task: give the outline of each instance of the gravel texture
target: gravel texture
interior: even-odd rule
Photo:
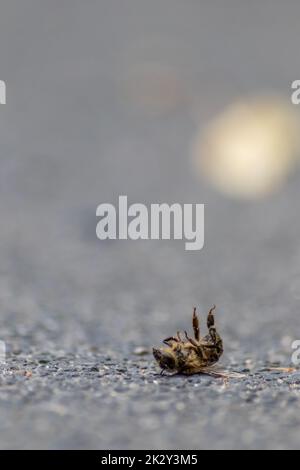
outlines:
[[[80,354],[58,352],[52,353],[15,354],[9,359],[10,366],[2,370],[1,379],[1,415],[3,419],[1,443],[4,448],[27,447],[60,449],[69,448],[91,448],[124,449],[137,448],[162,449],[237,448],[274,448],[297,447],[299,438],[296,430],[299,425],[300,372],[289,374],[278,372],[266,372],[270,364],[243,362],[238,358],[239,364],[227,369],[244,372],[245,378],[226,381],[203,375],[185,376],[160,376],[148,355],[138,358],[131,354],[126,355],[113,352],[106,354],[88,351]]]
[[[276,88],[290,101],[290,81],[299,78],[300,58],[298,51],[300,3],[257,1],[200,2],[169,0],[117,0],[93,2],[14,0],[0,4],[0,79],[6,79],[8,94],[6,106],[0,106],[0,338],[7,344],[7,359],[0,373],[0,448],[90,448],[113,449],[269,448],[284,449],[299,448],[300,404],[300,372],[286,373],[265,370],[271,367],[290,367],[293,340],[300,339],[299,301],[300,297],[300,265],[299,172],[293,175],[288,185],[272,196],[257,202],[232,201],[215,192],[190,169],[189,152],[198,128],[237,96]],[[205,248],[199,252],[185,252],[183,241],[101,242],[96,239],[96,208],[100,202],[116,202],[120,194],[127,194],[131,203],[182,202],[205,203]],[[247,374],[244,379],[224,381],[205,376],[181,377],[161,377],[148,351],[177,330],[190,329],[192,306],[197,305],[202,319],[214,302],[218,306],[216,319],[226,347],[221,366]],[[156,88],[147,88],[147,74],[143,82],[148,100],[138,88],[126,86],[142,61],[151,65],[159,82]]]

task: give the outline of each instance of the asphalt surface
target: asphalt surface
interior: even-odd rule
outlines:
[[[241,95],[275,89],[290,99],[290,82],[298,78],[300,63],[298,48],[300,4],[293,1],[227,1],[199,2],[122,0],[106,2],[11,1],[0,5],[0,78],[7,83],[7,104],[0,107],[0,338],[7,344],[7,358],[0,375],[0,448],[99,448],[104,449],[299,448],[300,402],[300,372],[284,373],[265,369],[291,366],[291,342],[300,338],[299,172],[294,174],[286,187],[264,200],[253,202],[236,201],[223,197],[194,175],[189,159],[191,144],[199,128],[222,107]],[[97,241],[95,208],[102,202],[116,203],[119,195],[126,194],[130,201],[148,204],[158,202],[205,203],[205,248],[199,252],[186,252],[182,241]],[[216,317],[225,345],[222,367],[245,373],[244,379],[224,381],[205,376],[161,377],[150,353],[137,355],[138,347],[149,351],[165,337],[190,327],[192,307],[197,305],[202,318],[213,304],[218,306]]]

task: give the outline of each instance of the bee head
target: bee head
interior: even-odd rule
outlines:
[[[157,349],[153,348],[153,355],[156,361],[158,362],[159,366],[163,369],[172,370],[176,369],[176,360],[174,354],[171,350],[163,349]]]

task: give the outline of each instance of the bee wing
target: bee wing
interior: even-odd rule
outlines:
[[[227,369],[222,369],[218,367],[206,367],[201,369],[201,373],[209,375],[218,378],[231,379],[229,378],[241,379],[247,377],[245,376],[247,375],[232,371],[225,370]]]

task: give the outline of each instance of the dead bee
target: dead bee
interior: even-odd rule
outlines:
[[[153,348],[153,353],[154,357],[162,369],[162,373],[165,370],[188,375],[199,373],[204,373],[220,377],[227,377],[228,374],[214,370],[210,367],[218,362],[223,353],[223,342],[215,327],[214,312],[217,306],[213,306],[208,313],[207,321],[207,325],[209,333],[204,337],[200,339],[200,334],[199,321],[196,312],[196,308],[194,308],[192,321],[194,333],[194,338],[190,338],[185,330],[185,340],[182,339],[178,331],[176,336],[167,338],[163,342],[168,346],[160,349]]]

